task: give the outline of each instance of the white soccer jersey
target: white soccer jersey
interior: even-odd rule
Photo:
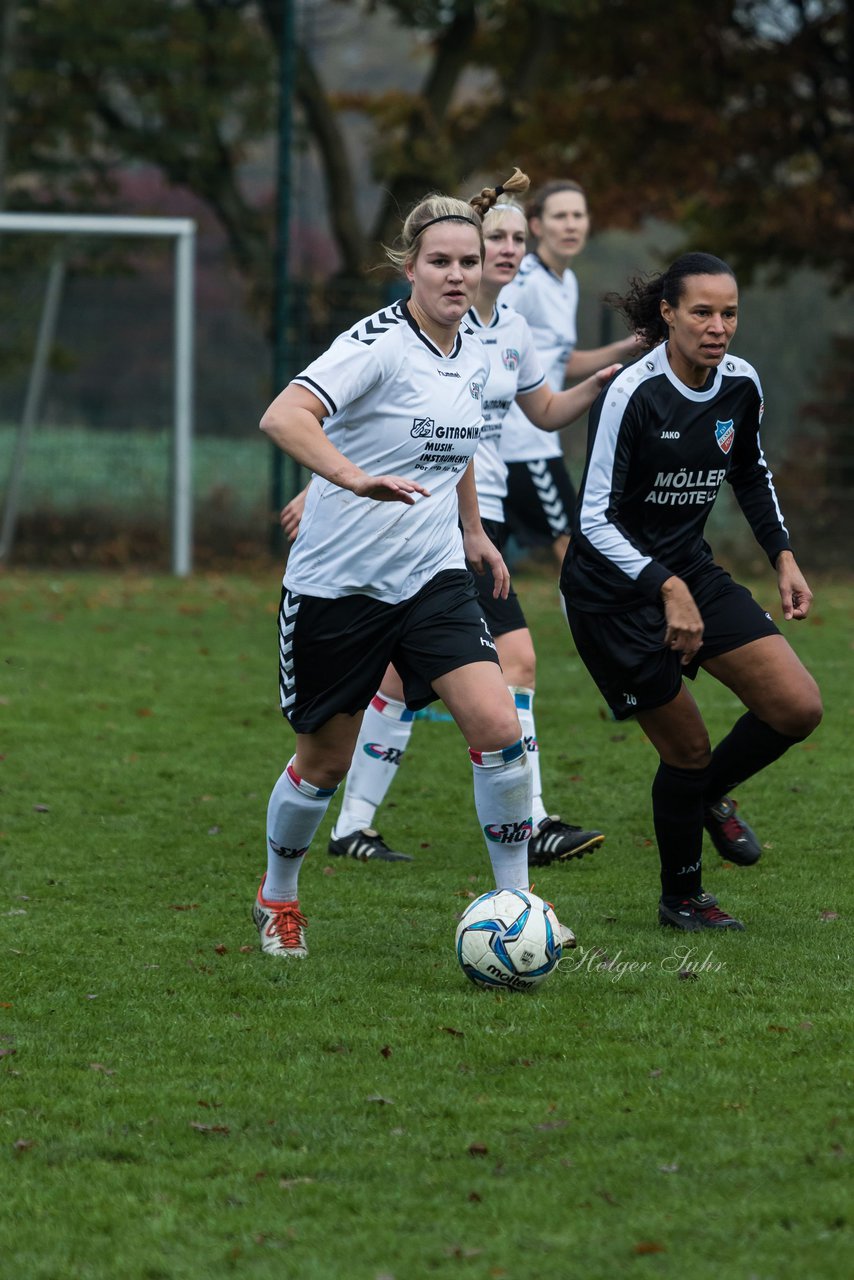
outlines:
[[[392,604],[410,598],[441,570],[465,567],[456,487],[479,443],[482,421],[482,394],[487,372],[486,353],[464,321],[450,356],[445,356],[418,327],[402,301],[359,322],[293,380],[318,397],[330,414],[324,425],[328,438],[346,457],[371,475],[396,474],[425,485],[431,496],[414,495],[414,505],[361,498],[317,475],[309,487],[299,533],[288,560],[283,583],[292,592],[333,599],[358,592]]]
[[[546,381],[528,322],[512,308],[501,302],[494,309],[491,321],[485,326],[473,307],[466,318],[481,341],[489,361],[489,366],[482,407],[484,422],[479,446],[475,458],[475,477],[481,517],[502,524],[504,520],[503,500],[507,491],[507,468],[500,452],[503,425],[509,410],[515,407],[515,396],[535,390]]]
[[[516,277],[502,289],[498,300],[510,305],[527,320],[543,365],[547,382],[556,391],[563,390],[566,364],[577,344],[578,283],[574,273],[568,269],[560,277],[551,271],[534,252],[524,257]],[[508,413],[502,433],[501,453],[506,462],[529,461],[563,456],[559,434],[544,432],[529,421],[515,404]]]

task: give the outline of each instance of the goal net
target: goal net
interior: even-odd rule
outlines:
[[[0,422],[0,559],[9,562],[24,539],[86,539],[97,525],[102,546],[112,547],[115,563],[123,563],[122,541],[150,536],[154,548],[167,534],[172,572],[183,577],[191,572],[193,559],[193,477],[195,221],[176,218],[0,213]]]

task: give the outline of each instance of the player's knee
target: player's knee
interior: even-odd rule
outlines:
[[[793,738],[800,740],[806,738],[818,727],[823,717],[823,707],[820,694],[817,687],[804,689],[798,698],[787,705],[783,713],[783,724],[778,727],[779,731]]]
[[[666,753],[662,753],[662,758],[667,763],[678,768],[688,770],[703,770],[709,765],[711,758],[711,745],[707,734],[700,733],[682,738],[677,745],[672,743],[670,748]]]
[[[352,756],[338,752],[334,752],[320,759],[313,758],[310,763],[303,765],[297,760],[295,765],[297,773],[313,786],[324,790],[336,788],[344,778],[350,766]]]

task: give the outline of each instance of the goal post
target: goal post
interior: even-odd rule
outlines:
[[[192,457],[194,394],[194,312],[196,225],[193,219],[112,215],[17,213],[0,212],[0,234],[20,233],[167,238],[174,242],[174,324],[173,423],[171,471],[172,571],[178,576],[188,576],[192,570],[193,536]],[[14,511],[16,495],[10,490],[15,477],[10,477],[5,504],[7,512]]]

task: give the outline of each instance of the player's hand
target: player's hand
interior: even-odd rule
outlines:
[[[296,537],[303,514],[307,491],[307,487],[298,494],[281,510],[279,519],[281,527],[289,540],[293,541]]]
[[[666,625],[664,643],[666,647],[681,654],[681,665],[685,666],[695,657],[702,644],[704,624],[691,592],[683,581],[674,575],[662,585],[661,594],[664,606]]]
[[[600,388],[606,385],[609,380],[624,366],[620,363],[615,363],[599,370],[593,375],[597,383]]]
[[[464,532],[463,537],[466,560],[477,573],[485,573],[488,567],[492,574],[494,583],[493,590],[493,598],[507,599],[510,588],[510,573],[500,553],[482,528]]]
[[[352,492],[361,497],[366,497],[376,501],[397,501],[412,506],[416,500],[413,495],[430,496],[429,490],[422,486],[403,477],[391,475],[375,477],[364,475],[349,486]]]
[[[813,594],[799,569],[792,553],[784,550],[777,558],[776,565],[778,580],[778,588],[781,598],[784,620],[801,620],[807,617],[813,598]]]

